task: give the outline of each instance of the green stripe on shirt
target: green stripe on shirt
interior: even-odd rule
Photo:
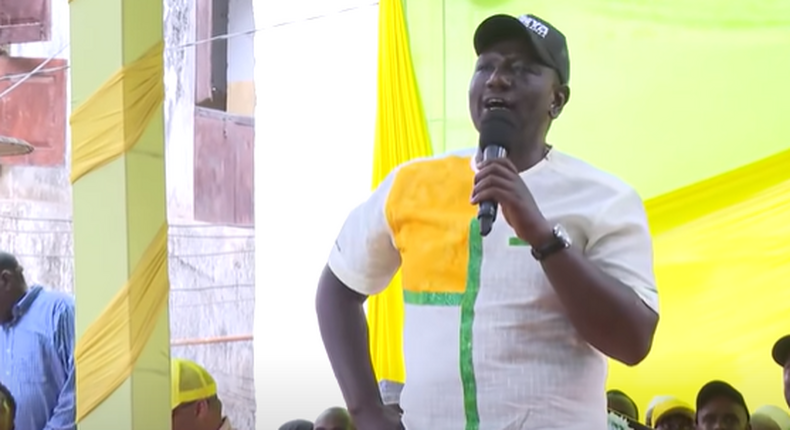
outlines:
[[[475,305],[480,286],[480,275],[482,260],[483,245],[479,230],[479,222],[475,217],[470,224],[469,241],[469,253],[466,289],[461,302],[460,343],[460,368],[463,390],[464,406],[466,421],[465,430],[478,430],[480,422],[478,409],[476,380],[473,359],[473,328],[475,313]]]

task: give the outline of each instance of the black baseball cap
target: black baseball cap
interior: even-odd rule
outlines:
[[[777,364],[784,367],[790,357],[790,335],[787,335],[777,340],[772,349],[772,357]]]
[[[570,69],[567,41],[564,34],[549,23],[534,15],[528,14],[517,17],[503,14],[497,14],[489,17],[482,21],[476,30],[474,36],[474,46],[477,56],[495,43],[514,38],[525,38],[535,50],[540,60],[547,66],[553,69],[558,73],[561,83],[566,85],[569,81]]]
[[[747,420],[749,417],[749,410],[742,394],[731,385],[722,381],[711,381],[704,385],[700,390],[696,399],[696,410],[699,411],[713,399],[721,397],[725,398],[743,407],[746,413]]]

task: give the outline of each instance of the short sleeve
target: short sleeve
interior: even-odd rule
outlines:
[[[345,221],[330,253],[328,266],[338,279],[351,289],[363,295],[373,295],[385,290],[400,266],[401,262],[399,251],[395,247],[390,226],[386,214],[388,196],[397,171],[397,169],[383,181],[365,202],[353,209]]]
[[[592,226],[585,253],[590,260],[606,273],[633,289],[640,299],[658,314],[658,296],[655,279],[652,240],[648,226],[646,212],[642,200],[634,190],[622,191],[612,199],[601,212]]]
[[[382,402],[386,405],[400,404],[400,398],[404,385],[405,384],[389,380],[383,380],[379,382],[379,388],[382,400]]]

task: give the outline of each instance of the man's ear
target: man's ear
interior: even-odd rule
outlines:
[[[202,399],[197,402],[195,406],[195,412],[197,416],[205,416],[209,414],[210,413],[211,405],[210,405],[208,400],[206,399]]]
[[[550,114],[551,118],[555,119],[559,117],[568,101],[570,97],[570,90],[568,85],[559,85],[554,91],[552,104]]]
[[[0,271],[0,288],[1,290],[5,290],[9,289],[12,283],[11,281],[13,276],[12,272],[9,270],[5,269],[5,270]]]

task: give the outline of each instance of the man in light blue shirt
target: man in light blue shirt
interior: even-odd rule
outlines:
[[[0,379],[17,401],[16,430],[75,430],[75,383],[73,351],[75,334],[73,298],[67,294],[46,290],[36,285],[28,287],[23,274],[23,269],[13,255],[0,251]]]

